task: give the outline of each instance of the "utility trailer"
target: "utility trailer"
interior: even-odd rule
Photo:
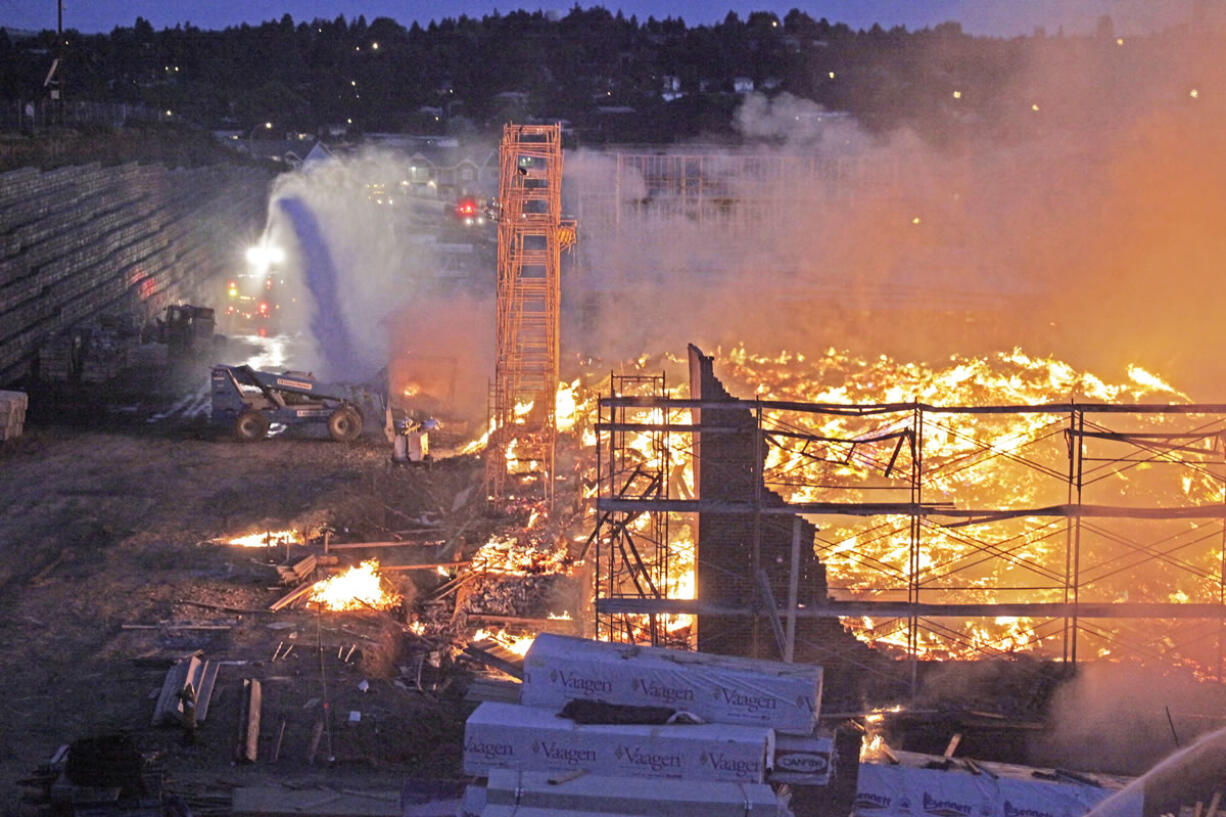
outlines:
[[[309,373],[290,371],[275,373],[256,370],[246,365],[215,365],[211,375],[212,410],[211,419],[215,426],[231,429],[240,441],[255,441],[265,437],[273,423],[294,426],[326,423],[329,434],[335,441],[352,442],[362,433],[364,420],[360,406],[365,404],[369,410],[382,412],[380,396],[369,391],[345,385],[320,383]]]

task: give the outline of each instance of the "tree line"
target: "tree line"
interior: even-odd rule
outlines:
[[[278,129],[312,132],[334,123],[371,131],[469,132],[512,118],[564,119],[593,140],[663,142],[702,135],[732,134],[734,112],[747,89],[808,100],[828,110],[850,112],[864,127],[879,131],[906,126],[935,141],[1000,120],[1001,106],[1022,108],[1034,68],[1058,56],[1108,50],[1115,43],[1108,26],[1084,38],[1035,35],[1008,39],[969,36],[954,22],[914,31],[903,28],[856,30],[794,9],[784,16],[758,11],[743,18],[732,12],[719,24],[692,26],[677,18],[639,20],[604,8],[575,6],[565,15],[520,11],[474,18],[466,16],[406,27],[387,17],[296,22],[287,14],[279,20],[209,31],[185,24],[157,31],[143,18],[105,34],[40,32],[36,37],[16,39],[0,28],[0,98],[35,99],[48,93],[43,84],[52,59],[61,56],[59,77],[65,98],[144,103],[206,128],[258,129],[267,121]]]

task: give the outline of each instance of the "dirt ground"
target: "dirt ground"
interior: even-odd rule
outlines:
[[[197,813],[223,813],[231,787],[272,781],[398,789],[407,777],[457,778],[464,716],[463,681],[431,695],[395,682],[406,639],[393,615],[374,612],[327,614],[296,610],[269,613],[267,605],[284,593],[270,561],[284,559],[284,551],[220,546],[205,540],[263,530],[331,522],[350,542],[386,539],[430,514],[447,543],[421,552],[388,551],[387,561],[442,561],[496,524],[464,498],[480,495],[481,467],[476,457],[459,457],[438,462],[430,469],[392,467],[383,440],[371,437],[351,446],[324,440],[281,437],[246,445],[183,423],[126,423],[80,428],[35,423],[22,438],[0,445],[0,645],[0,802],[3,814],[33,814],[18,783],[61,745],[81,737],[119,731],[130,733],[144,753],[158,753],[170,791],[186,795]],[[221,665],[211,709],[194,746],[183,746],[178,728],[150,726],[154,699],[171,660],[197,649]],[[262,679],[264,696],[259,763],[233,766],[241,684],[246,676]],[[313,766],[306,759],[314,725],[329,700],[333,717]],[[179,630],[165,622],[222,628]],[[296,648],[274,662],[272,654],[290,643]],[[401,578],[403,591],[412,599],[415,587]],[[163,625],[147,629],[124,629],[124,625]]]

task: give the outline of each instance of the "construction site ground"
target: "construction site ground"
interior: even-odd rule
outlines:
[[[324,613],[302,608],[271,612],[268,605],[284,593],[271,562],[285,560],[285,548],[240,548],[209,541],[254,531],[334,523],[341,541],[387,540],[403,529],[437,528],[444,543],[378,554],[390,562],[444,562],[506,521],[485,517],[479,459],[471,456],[445,459],[428,468],[392,466],[384,439],[370,436],[351,446],[299,435],[245,444],[208,430],[199,418],[190,422],[97,421],[84,427],[34,422],[23,436],[0,446],[0,599],[0,699],[4,702],[0,739],[0,814],[35,814],[19,782],[63,744],[91,735],[125,731],[166,770],[166,790],[187,796],[196,813],[224,813],[232,787],[271,784],[394,791],[408,778],[458,779],[463,721],[469,711],[462,681],[425,693],[404,680],[404,614],[374,612]],[[151,726],[154,698],[173,659],[200,649],[208,659],[222,662],[210,708],[195,745],[185,745],[179,728]],[[260,758],[255,764],[234,765],[242,678],[260,678],[263,688]],[[329,722],[313,763],[306,760],[317,721]],[[414,572],[396,573],[411,602]]]

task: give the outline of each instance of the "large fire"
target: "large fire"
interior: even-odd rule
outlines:
[[[930,516],[922,520],[917,565],[911,566],[910,518],[885,516],[863,520],[823,517],[817,547],[836,597],[902,599],[910,582],[918,583],[924,600],[957,602],[1062,601],[1069,522],[1058,518],[1028,518],[980,524],[943,524]],[[954,357],[939,368],[899,363],[885,356],[863,361],[832,350],[814,359],[785,354],[773,358],[751,355],[742,345],[727,354],[731,372],[725,380],[744,384],[762,398],[837,404],[929,403],[942,406],[1031,405],[1067,402],[1186,402],[1188,397],[1137,365],[1128,368],[1128,382],[1113,383],[1050,358],[1033,358],[1017,350],[977,359]],[[923,502],[975,508],[1026,508],[1068,502],[1068,415],[1015,411],[996,415],[927,414],[916,457],[923,463],[919,488]],[[766,484],[791,502],[905,500],[912,457],[896,435],[913,427],[910,410],[864,418],[838,414],[779,413],[767,422],[773,428],[799,430],[835,441],[816,445],[777,436],[769,447],[765,473]],[[932,658],[1033,649],[1062,635],[1062,622],[1003,617],[965,621],[925,622],[918,635],[920,653]],[[1144,591],[1179,579],[1160,563],[1139,582],[1133,570],[1116,571],[1121,553],[1135,556],[1145,548],[1118,541],[1138,535],[1083,521],[1082,600],[1162,600]],[[1095,461],[1086,485],[1097,480],[1114,495],[1103,504],[1171,505],[1156,498],[1175,489],[1184,494],[1181,500],[1220,501],[1221,483],[1206,469],[1192,469],[1178,482],[1153,467],[1176,458],[1154,449],[1134,468],[1109,468]],[[851,622],[863,638],[880,645],[906,646],[908,632],[905,620]],[[1202,548],[1197,580],[1185,575],[1203,600],[1216,591],[1217,552]],[[1178,415],[1152,420],[1165,431],[1183,430]],[[1103,655],[1117,635],[1100,631],[1097,651]],[[1093,549],[1090,532],[1116,544]],[[1184,423],[1204,424],[1203,416]]]
[[[1116,383],[1056,360],[1029,356],[1017,350],[981,358],[954,357],[936,366],[902,363],[885,356],[865,360],[831,349],[815,357],[786,352],[772,356],[754,355],[742,345],[716,355],[718,374],[733,394],[829,406],[824,412],[766,411],[763,416],[766,486],[790,502],[910,502],[960,508],[1017,509],[1069,503],[1070,414],[1020,411],[985,414],[926,412],[918,435],[912,402],[937,406],[1035,406],[1054,403],[1187,403],[1188,397],[1151,372],[1135,365]],[[1084,518],[1079,524],[1080,576],[1069,584],[1070,520],[1056,516],[989,521],[923,517],[914,553],[910,516],[828,516],[814,517],[820,529],[816,546],[834,598],[903,601],[916,586],[925,602],[1057,602],[1078,593],[1081,601],[1218,601],[1221,527],[1194,521],[1142,522]],[[1112,434],[1136,435],[1128,443],[1085,438],[1084,503],[1158,507],[1222,502],[1220,418],[1174,413],[1159,416],[1085,415],[1085,432],[1109,440]],[[1057,646],[1063,635],[1063,619],[1002,618],[920,620],[917,650],[925,658],[1002,654]],[[668,462],[668,497],[690,499],[694,491],[689,433],[673,432],[663,442],[651,432],[641,432],[621,446],[649,471]],[[1117,655],[1154,638],[1153,623],[1081,621],[1083,655]],[[692,594],[692,537],[682,515],[673,515],[667,595],[682,599]],[[862,638],[881,647],[909,647],[906,619],[863,619],[846,621]],[[627,410],[625,422],[662,423],[661,411]],[[861,415],[839,406],[901,404],[897,410]],[[668,423],[688,424],[688,412],[670,412]],[[1170,434],[1187,435],[1177,448],[1161,439]],[[645,514],[629,526],[637,531],[647,524]],[[1133,456],[1122,451],[1129,443],[1141,447]],[[919,482],[912,487],[912,465],[919,467]],[[1178,640],[1184,628],[1165,627]]]
[[[320,604],[325,610],[337,611],[362,610],[366,609],[385,610],[391,609],[400,603],[402,596],[387,588],[379,572],[379,562],[371,558],[344,572],[319,581],[313,587],[308,599],[309,603]]]
[[[1134,364],[1118,382],[1018,350],[977,358],[956,356],[934,366],[895,361],[885,355],[865,360],[831,348],[816,356],[786,352],[764,357],[740,345],[716,355],[720,377],[737,396],[830,405],[827,413],[775,411],[764,416],[766,486],[790,502],[907,501],[913,462],[909,439],[916,416],[908,409],[862,416],[836,410],[838,406],[922,403],[937,406],[1035,406],[1053,403],[1184,403],[1189,398],[1153,373]],[[1065,600],[1070,522],[1058,516],[969,523],[923,517],[914,562],[909,516],[840,517],[820,517],[816,554],[826,567],[831,596],[844,599],[906,600],[908,586],[919,586],[922,602],[1040,602]],[[928,413],[915,448],[921,502],[952,507],[1009,509],[1057,505],[1070,501],[1068,414],[1017,411],[994,414]],[[1120,525],[1108,520],[1081,520],[1081,601],[1216,601],[1220,590],[1220,526],[1192,521]],[[1223,476],[1202,461],[1222,458],[1217,417],[1171,414],[1121,420],[1086,417],[1086,431],[1192,434],[1179,453],[1154,442],[1134,461],[1112,466],[1087,458],[1084,502],[1155,507],[1222,502]],[[921,621],[916,646],[921,657],[936,658],[1042,650],[1062,637],[1064,621],[998,617]],[[627,433],[624,449],[649,471],[667,464],[668,497],[687,499],[695,496],[690,434]],[[668,598],[694,597],[694,546],[689,517],[672,515],[666,566],[648,562],[646,570],[659,573]],[[558,384],[558,414],[584,447],[595,446],[596,401],[609,382]],[[1151,625],[1129,632],[1127,623],[1081,623],[1089,655],[1113,656],[1153,636]],[[510,542],[493,540],[479,557],[488,568],[505,562],[509,572],[565,570],[561,555],[511,556]],[[884,648],[909,646],[906,619],[864,617],[845,621],[862,639]],[[628,422],[689,424],[688,410],[640,410]],[[667,631],[684,634],[691,622],[687,616],[666,619]],[[645,513],[629,523],[631,533],[645,535],[649,519]],[[621,370],[647,374],[649,363],[641,358]],[[1166,542],[1160,548],[1142,542],[1147,536]]]

